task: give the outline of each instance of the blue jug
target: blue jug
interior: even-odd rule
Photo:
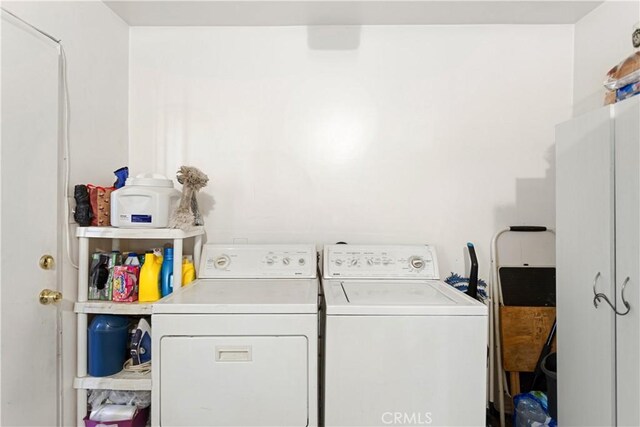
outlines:
[[[128,317],[112,315],[98,315],[93,320],[88,329],[88,371],[89,375],[96,377],[108,376],[120,372],[127,357],[127,345],[129,337],[129,333],[128,329],[130,321]]]

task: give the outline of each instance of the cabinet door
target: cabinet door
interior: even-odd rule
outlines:
[[[160,376],[160,426],[206,426],[243,427],[256,426],[301,427],[309,425],[308,370],[309,358],[307,337],[301,336],[164,336],[160,344],[161,357]]]
[[[613,208],[614,197],[613,176],[613,122],[610,118],[610,108],[603,108],[558,126],[556,136],[556,212],[557,242],[556,246],[557,276],[558,422],[565,426],[607,426],[615,424],[615,350],[614,316],[612,310],[605,304],[595,308],[593,302],[594,295],[593,288],[594,280],[599,273],[596,290],[613,296],[614,227]]]
[[[623,313],[627,310],[622,301],[622,285],[627,281],[624,291],[624,297],[631,307],[627,315],[616,317],[617,401],[618,425],[633,426],[640,426],[640,291],[640,250],[639,246],[640,232],[640,107],[640,99],[634,98],[621,103],[614,108],[615,118],[616,173],[616,307],[619,312]]]

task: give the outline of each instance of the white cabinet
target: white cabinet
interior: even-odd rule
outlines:
[[[88,292],[90,253],[89,239],[110,239],[110,248],[114,250],[120,249],[120,240],[168,240],[173,244],[174,252],[174,291],[179,291],[181,286],[182,256],[184,239],[194,237],[193,253],[194,265],[198,267],[202,244],[203,227],[199,227],[187,232],[175,229],[122,229],[110,227],[79,227],[76,234],[79,240],[78,294],[74,309],[77,314],[77,370],[73,385],[77,390],[77,425],[84,425],[83,419],[87,411],[87,390],[94,389],[133,390],[152,390],[151,375],[141,375],[123,372],[107,377],[90,377],[87,372],[87,336],[88,318],[90,314],[147,315],[151,315],[153,310],[153,303],[97,301],[87,301]]]
[[[560,125],[557,129],[556,181],[558,366],[558,420],[562,425],[579,426],[640,425],[640,366],[639,355],[640,335],[639,310],[640,176],[640,98],[636,97],[611,107],[605,107]],[[622,300],[622,289],[625,282],[624,296],[632,308],[628,311]]]
[[[640,257],[640,99],[620,104],[614,109],[615,115],[615,230],[616,300],[615,304],[619,313],[628,313],[616,316],[616,378],[617,424],[621,426],[640,426]]]

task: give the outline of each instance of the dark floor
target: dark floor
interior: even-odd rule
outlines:
[[[500,421],[499,416],[497,411],[487,411],[486,427],[500,427]],[[512,427],[512,415],[508,413],[505,416],[505,427]]]
[[[505,414],[505,427],[512,427],[513,423],[513,402],[511,398],[506,392],[504,396]],[[490,408],[487,413],[486,423],[487,427],[500,427],[500,422],[499,413],[497,410],[497,405],[490,404]]]
[[[504,398],[505,410],[505,427],[512,427],[513,423],[513,399],[505,392]],[[491,405],[491,409],[487,411],[486,423],[487,427],[500,427],[500,422],[499,413],[496,409],[497,405]],[[528,392],[530,389],[526,386],[532,383],[533,373],[521,373],[520,378],[522,386],[521,393]],[[536,389],[546,390],[546,381],[543,375],[536,384]]]

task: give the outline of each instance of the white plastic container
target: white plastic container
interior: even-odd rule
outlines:
[[[161,228],[168,227],[170,216],[177,206],[181,196],[181,192],[174,188],[173,182],[164,176],[156,174],[142,174],[132,178],[127,178],[125,186],[111,193],[111,225],[115,227],[128,228]]]

